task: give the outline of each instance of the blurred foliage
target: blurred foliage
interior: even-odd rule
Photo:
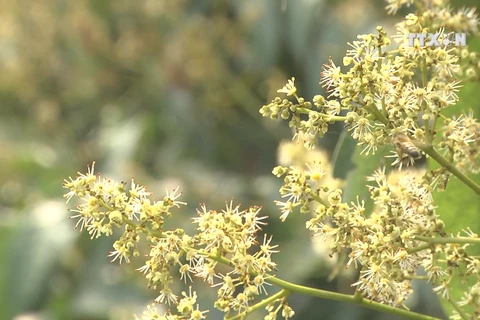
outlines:
[[[114,239],[90,240],[73,229],[61,197],[61,181],[96,159],[97,169],[105,176],[125,181],[133,176],[160,197],[163,191],[180,185],[190,208],[171,220],[186,229],[197,202],[206,202],[209,207],[221,208],[231,197],[245,206],[259,204],[271,218],[265,231],[274,235],[283,251],[279,256],[279,276],[291,281],[343,292],[350,292],[351,274],[332,282],[327,281],[331,266],[314,248],[301,220],[281,224],[273,200],[278,198],[280,182],[271,175],[280,141],[291,138],[290,130],[281,122],[264,121],[257,111],[291,76],[295,76],[302,95],[308,99],[322,91],[318,84],[322,64],[331,56],[338,60],[346,50],[346,43],[360,33],[373,31],[377,24],[391,25],[394,20],[383,13],[383,1],[264,0],[179,0],[173,1],[151,0],[11,1],[0,1],[0,100],[0,213],[2,217],[0,240],[0,288],[0,320],[28,314],[34,319],[131,319],[134,312],[138,313],[157,295],[144,287],[144,281],[129,267],[109,264],[107,256]],[[321,145],[333,156],[335,177],[345,178],[352,168],[357,168],[348,177],[347,194],[353,198],[365,184],[363,177],[376,163],[359,160],[352,164],[353,143],[337,145],[342,126],[334,126]],[[342,304],[294,296],[291,303],[300,319],[347,319],[386,319],[384,315]],[[421,292],[413,296],[412,309],[438,315],[436,298]],[[211,305],[215,291],[205,289],[200,302],[205,308]],[[217,319],[221,316],[212,309],[208,318]]]

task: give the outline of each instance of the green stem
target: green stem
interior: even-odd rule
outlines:
[[[426,243],[415,247],[416,248],[407,249],[406,251],[409,253],[414,253],[422,251],[426,249],[431,248],[431,244],[430,243]]]
[[[245,311],[235,316],[227,318],[224,319],[227,320],[236,320],[243,319],[249,314],[253,312],[262,308],[264,308],[275,301],[282,298],[287,297],[291,294],[289,291],[285,290],[281,290],[281,291],[266,299],[265,299],[249,308]]]
[[[421,65],[422,83],[423,87],[426,87],[428,82],[428,73],[426,60],[424,57],[421,61]]]
[[[334,116],[326,114],[320,113],[316,111],[302,107],[299,107],[295,110],[299,113],[304,114],[308,114],[313,111],[320,115],[323,118],[329,121],[338,122],[343,122],[348,118],[344,116]]]
[[[114,209],[114,208],[110,206],[105,202],[101,196],[96,198],[98,199],[98,200],[101,205],[109,211],[113,211]]]
[[[461,318],[466,320],[469,319],[473,319],[467,315],[458,305],[454,300],[450,299],[448,299],[449,303],[451,304],[461,317]]]
[[[465,184],[469,187],[478,195],[480,195],[480,186],[474,182],[474,181],[464,174],[459,170],[439,153],[431,145],[427,145],[417,142],[416,145],[418,147],[438,163],[445,168],[454,175]]]
[[[385,115],[374,105],[376,104],[369,104],[371,105],[366,105],[365,108],[367,108],[370,112],[372,114],[376,117],[376,119],[380,121],[385,125],[387,126],[389,122]]]
[[[360,299],[358,295],[349,295],[316,289],[290,283],[275,277],[268,278],[268,282],[290,291],[293,292],[312,296],[331,300],[351,303],[355,304],[378,311],[387,313],[389,314],[402,316],[409,319],[424,320],[438,320],[438,318],[420,314],[407,310],[397,308],[376,302],[368,299],[362,298]]]
[[[311,194],[310,192],[310,195],[312,198],[314,200],[328,208],[329,206],[330,208],[330,204],[326,201],[322,199],[319,195],[314,193],[313,191]]]
[[[480,238],[460,237],[451,237],[433,238],[422,236],[415,236],[415,239],[418,240],[426,242],[429,244],[453,244],[451,243],[460,244],[479,244],[480,242]]]

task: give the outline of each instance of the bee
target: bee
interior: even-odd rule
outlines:
[[[420,149],[416,147],[410,138],[406,134],[400,133],[394,134],[393,141],[398,157],[397,163],[401,163],[407,165],[412,165],[416,162],[414,161],[422,158],[422,153]]]

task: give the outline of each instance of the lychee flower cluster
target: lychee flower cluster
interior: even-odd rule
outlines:
[[[367,214],[363,201],[348,203],[342,202],[342,190],[323,187],[311,188],[312,184],[311,176],[294,168],[278,167],[273,172],[278,176],[284,176],[284,184],[279,192],[289,199],[286,203],[277,202],[282,213],[281,217],[284,221],[297,205],[303,213],[310,213],[314,216],[306,222],[306,227],[317,237],[324,240],[330,247],[330,257],[348,250],[348,260],[345,267],[353,266],[360,271],[359,279],[352,284],[364,297],[397,307],[405,307],[405,302],[413,291],[411,284],[412,279],[419,279],[417,272],[422,266],[428,274],[423,278],[435,285],[433,291],[449,299],[450,283],[459,270],[467,270],[463,276],[474,280],[473,285],[467,289],[459,304],[474,309],[472,314],[477,314],[480,309],[480,301],[475,294],[480,286],[480,259],[467,253],[467,247],[472,243],[480,242],[479,237],[468,228],[463,237],[446,238],[445,224],[436,213],[432,195],[432,191],[438,183],[440,176],[431,172],[411,171],[394,171],[387,176],[383,167],[366,179],[370,182],[369,191],[375,205],[373,212]],[[285,190],[298,190],[296,196]],[[457,241],[464,244],[458,246]],[[434,239],[444,239],[438,242]]]
[[[177,282],[193,283],[192,277],[200,278],[213,287],[218,287],[218,299],[215,306],[227,314],[239,314],[247,311],[253,302],[259,297],[267,293],[266,288],[269,272],[276,270],[276,264],[271,258],[272,254],[278,252],[272,243],[272,237],[263,236],[263,240],[259,241],[257,233],[265,223],[266,216],[260,216],[261,207],[252,207],[242,210],[231,201],[222,211],[208,210],[205,205],[201,205],[192,221],[197,227],[197,233],[189,235],[182,229],[168,229],[164,227],[165,220],[173,214],[172,210],[187,204],[177,199],[182,195],[176,188],[173,192],[167,192],[162,200],[154,201],[144,187],[132,181],[128,191],[126,184],[95,176],[93,163],[86,174],[79,173],[75,179],[71,178],[65,181],[63,186],[69,190],[65,195],[68,201],[77,196],[81,203],[74,209],[71,218],[77,220],[76,226],[86,230],[93,238],[112,235],[116,228],[124,231],[113,245],[114,249],[109,255],[113,261],[129,263],[133,258],[141,258],[139,241],[148,241],[149,252],[142,254],[147,256],[143,266],[137,269],[147,279],[149,287],[159,293],[154,302],[177,305],[177,314],[167,312],[163,317],[170,319],[204,319],[206,311],[200,311],[196,304],[197,296],[196,291],[183,292],[181,298],[174,292]],[[232,267],[230,272],[221,274],[218,270],[220,263]],[[145,313],[155,319],[156,309],[150,308]],[[285,312],[289,308],[286,303],[282,303],[282,307],[275,310]],[[177,274],[181,275],[179,279],[175,279]]]
[[[478,142],[480,141],[480,125],[472,112],[468,114],[461,114],[458,118],[446,119],[445,128],[445,132],[439,145],[439,148],[444,151],[444,155],[451,157],[452,162],[456,163],[458,168],[475,173],[480,173],[480,147]]]
[[[279,117],[289,121],[289,126],[297,131],[296,137],[301,136],[306,148],[314,148],[316,138],[323,137],[327,131],[329,123],[343,121],[351,135],[363,148],[363,153],[367,155],[376,152],[379,146],[393,143],[396,134],[402,134],[415,143],[429,145],[437,133],[435,129],[441,112],[446,108],[455,105],[459,99],[457,94],[461,86],[457,77],[461,77],[470,54],[466,48],[442,45],[428,45],[433,30],[439,30],[435,36],[440,43],[455,33],[465,32],[471,35],[478,34],[478,17],[474,10],[464,9],[454,13],[445,1],[420,1],[419,13],[408,15],[405,20],[397,25],[397,34],[392,37],[396,46],[392,49],[392,41],[383,27],[377,27],[377,34],[367,34],[359,35],[357,40],[352,42],[343,59],[343,66],[349,68],[345,72],[330,59],[324,66],[320,83],[326,89],[328,96],[316,95],[311,103],[299,95],[292,78],[285,87],[277,92],[288,94],[286,99],[277,97],[261,108],[260,113],[274,119]],[[413,3],[410,1],[389,1],[390,11],[395,12],[400,5]],[[472,157],[466,157],[460,167],[469,169],[475,167]],[[424,36],[423,46],[416,38],[412,46],[409,40],[412,34],[420,34]],[[475,76],[475,68],[480,67],[476,62],[475,67],[471,67],[469,73],[470,77]],[[454,147],[448,153],[459,154],[464,152]],[[402,163],[402,155],[399,153],[396,163]],[[440,28],[439,21],[448,27]],[[291,101],[288,97],[293,97],[295,101]]]
[[[373,176],[368,179],[376,184],[370,187],[370,193],[376,204],[376,210],[367,217],[363,201],[349,204],[342,202],[342,189],[330,190],[322,188],[315,192],[310,188],[299,188],[305,191],[296,198],[290,196],[291,200],[303,201],[302,206],[316,202],[321,197],[317,192],[322,191],[324,198],[313,212],[314,217],[307,222],[307,229],[311,230],[315,235],[328,241],[332,254],[340,253],[344,248],[351,248],[347,265],[361,266],[361,277],[354,285],[367,297],[380,302],[396,306],[402,305],[411,292],[410,278],[415,275],[417,269],[431,254],[428,250],[413,252],[420,242],[414,238],[418,236],[432,237],[444,234],[443,223],[435,213],[433,202],[429,188],[416,180],[421,178],[406,175],[400,179],[397,185],[388,185],[385,170],[377,170]],[[300,174],[294,169],[277,169],[278,175],[285,175],[285,184],[281,190],[291,189],[301,181],[305,180],[305,176]],[[288,212],[284,203],[278,203],[283,213],[281,218],[286,218]]]
[[[312,167],[308,166],[308,170],[297,169],[296,167],[292,166],[288,167],[278,166],[273,169],[273,174],[278,177],[284,176],[284,184],[280,189],[280,193],[282,198],[286,199],[286,201],[275,201],[282,214],[279,218],[283,221],[294,211],[296,207],[300,207],[300,212],[305,213],[311,212],[311,204],[313,204],[312,200],[315,200],[320,203],[324,202],[325,192],[329,190],[329,188],[321,183],[322,179],[326,174],[323,170],[320,163],[315,163]]]
[[[445,109],[455,107],[462,84],[459,78],[469,81],[479,79],[480,62],[477,54],[453,41],[458,37],[478,35],[479,18],[474,9],[461,9],[456,11],[445,1],[406,1],[388,1],[387,11],[394,14],[402,6],[415,4],[416,12],[408,14],[397,26],[395,35],[389,36],[382,26],[377,27],[377,33],[360,35],[350,44],[340,67],[330,58],[323,68],[319,82],[326,90],[326,96],[316,94],[310,103],[300,95],[293,78],[278,92],[286,94],[286,98],[276,97],[259,111],[265,117],[286,119],[295,133],[294,138],[302,142],[307,149],[315,148],[317,138],[323,137],[333,122],[343,122],[351,137],[356,140],[364,155],[375,154],[380,146],[390,145],[394,146],[392,166],[398,165],[399,170],[388,174],[386,168],[379,169],[368,179],[370,195],[375,206],[372,212],[366,212],[363,200],[350,203],[343,202],[341,189],[322,180],[327,173],[317,167],[293,165],[275,167],[273,174],[284,179],[280,192],[283,201],[276,201],[281,211],[280,219],[284,220],[296,211],[314,216],[307,223],[307,228],[330,245],[331,255],[348,251],[347,267],[352,266],[359,269],[359,279],[353,285],[361,296],[389,305],[401,307],[412,291],[411,280],[423,278],[416,274],[419,267],[424,267],[428,275],[424,278],[435,286],[432,290],[448,300],[455,309],[452,319],[471,319],[480,317],[480,301],[478,293],[480,288],[479,259],[467,253],[467,247],[479,241],[478,236],[468,228],[462,235],[448,236],[443,222],[436,212],[432,194],[436,190],[445,190],[452,174],[480,196],[480,187],[466,175],[480,172],[480,125],[472,113],[457,112],[458,116],[447,117],[442,113]],[[450,296],[451,283],[456,276],[471,284],[458,304]],[[424,172],[405,170],[423,156],[438,162],[440,168]]]

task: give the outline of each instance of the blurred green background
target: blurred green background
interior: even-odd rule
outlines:
[[[318,84],[322,65],[331,56],[339,62],[350,40],[360,33],[373,32],[379,23],[391,30],[398,17],[386,17],[383,1],[269,0],[206,1],[118,0],[67,0],[19,1],[2,0],[0,4],[0,216],[0,319],[32,320],[37,319],[131,319],[156,297],[157,293],[146,289],[144,279],[134,271],[135,263],[131,266],[110,264],[107,256],[115,237],[92,240],[75,230],[62,197],[61,181],[96,160],[96,171],[107,177],[128,181],[133,176],[159,197],[168,189],[180,186],[189,205],[172,218],[172,224],[188,229],[198,203],[206,202],[209,208],[221,209],[232,198],[243,206],[262,205],[264,214],[271,216],[267,230],[281,246],[278,275],[284,279],[321,288],[349,293],[355,275],[346,275],[332,282],[326,281],[332,267],[313,249],[302,218],[293,218],[288,225],[280,223],[278,210],[273,204],[281,182],[270,174],[277,161],[277,147],[282,140],[292,138],[287,123],[263,119],[257,111],[294,75],[300,95],[309,99],[322,91]],[[298,319],[395,319],[390,316],[343,304],[294,295],[290,300]],[[409,305],[412,309],[442,317],[438,302],[427,286],[420,286]],[[200,301],[201,309],[211,309],[208,319],[222,319],[212,306],[216,291],[203,288]],[[334,127],[320,143],[329,152],[333,151],[341,133],[341,127]],[[336,165],[336,175],[344,179],[351,166],[349,157],[353,145]],[[261,312],[250,318],[259,320]]]

